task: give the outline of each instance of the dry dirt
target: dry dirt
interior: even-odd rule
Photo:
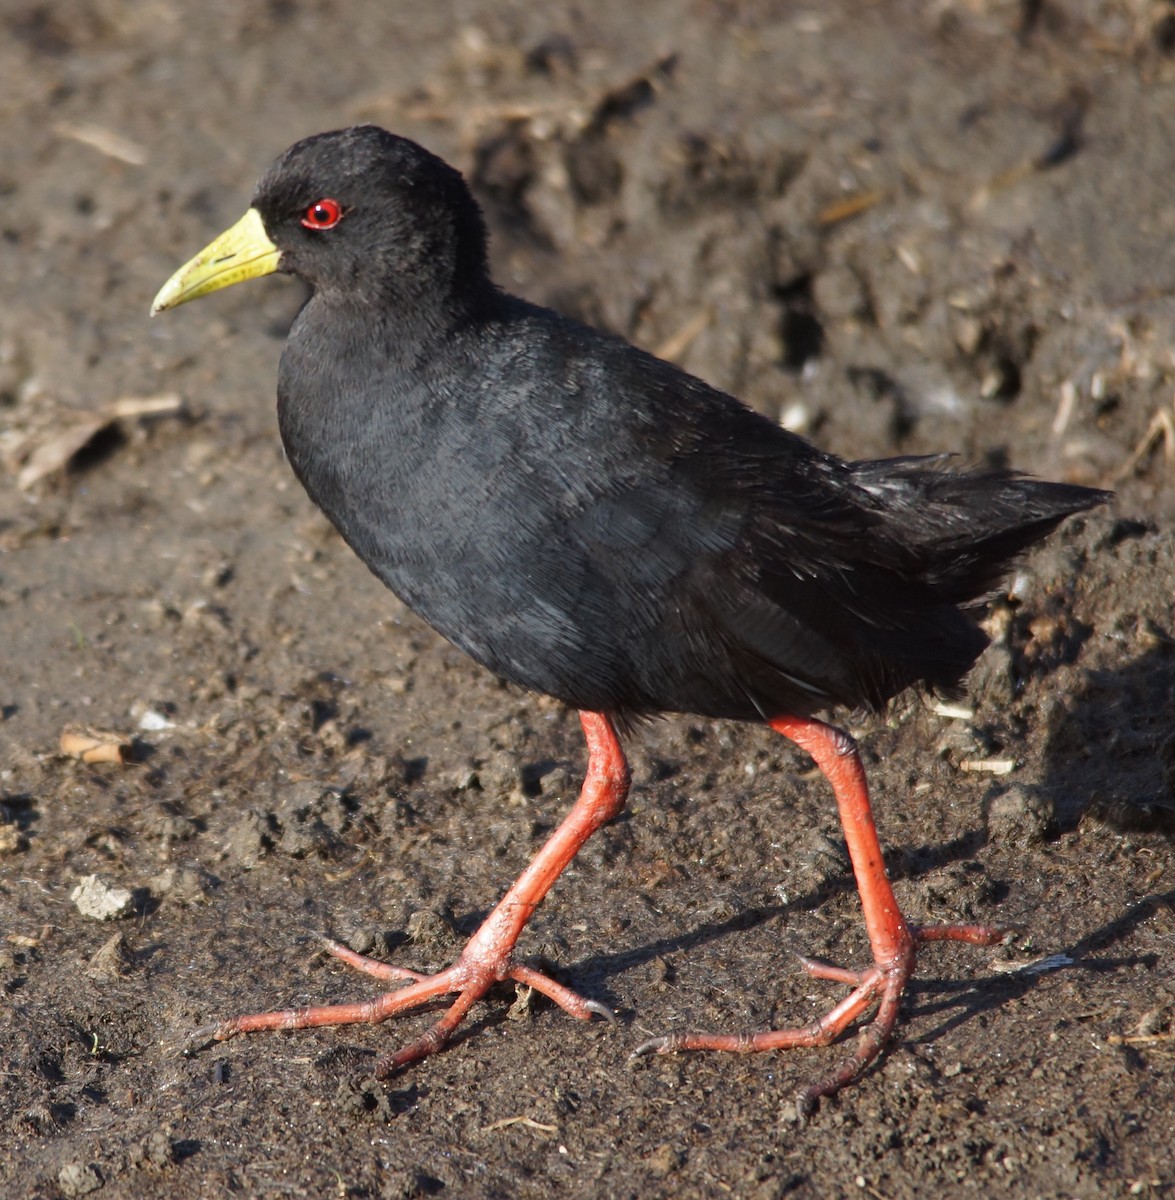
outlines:
[[[954,1195],[1070,1197],[1175,1195],[1175,550],[1169,524],[1175,508],[1175,8],[1146,0],[593,4],[7,0],[0,6],[0,247],[8,300],[0,316],[0,1180],[4,1196],[737,1197]],[[304,497],[282,460],[272,403],[277,356],[301,292],[270,278],[149,322],[149,299],[172,270],[244,211],[256,176],[296,136],[371,119],[424,142],[469,172],[490,213],[499,278],[513,289],[623,332],[850,457],[941,450],[1119,490],[1115,508],[1070,524],[1027,562],[988,619],[996,643],[974,674],[969,711],[947,716],[917,701],[852,727],[863,743],[898,896],[916,919],[981,919],[1015,927],[1007,946],[926,951],[893,1049],[869,1076],[801,1126],[792,1097],[837,1055],[683,1056],[628,1062],[633,1046],[659,1032],[806,1022],[841,992],[796,970],[793,949],[858,963],[865,943],[830,794],[799,754],[761,729],[672,719],[635,738],[631,810],[589,845],[532,923],[523,947],[621,1018],[586,1026],[501,988],[448,1050],[382,1086],[369,1081],[374,1060],[425,1022],[243,1038],[185,1057],[186,1034],[234,1011],[372,996],[377,985],[323,958],[318,930],[405,965],[441,967],[572,801],[584,757],[575,716],[497,683],[432,634],[371,579]],[[132,737],[129,765],[85,763],[57,753],[67,724]],[[88,875],[128,892],[125,915],[105,923],[83,915],[70,896]]]

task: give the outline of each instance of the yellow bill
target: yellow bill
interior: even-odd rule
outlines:
[[[251,207],[242,218],[183,266],[166,282],[155,297],[151,309],[152,315],[240,282],[272,273],[278,269],[280,252],[268,236],[259,212]]]

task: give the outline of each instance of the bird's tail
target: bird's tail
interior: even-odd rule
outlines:
[[[1067,517],[1107,502],[1114,493],[1077,485],[1043,481],[1006,470],[953,471],[946,467],[948,455],[857,462],[852,465],[854,481],[873,498],[883,525],[894,524],[905,551],[912,555],[921,578],[945,603],[966,605],[979,602],[997,590],[1010,562],[1021,552],[1045,537]]]

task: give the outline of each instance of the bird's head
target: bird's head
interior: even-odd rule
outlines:
[[[400,306],[470,294],[488,282],[485,227],[478,207],[460,173],[417,144],[369,124],[312,136],[293,145],[274,162],[259,183],[246,215],[174,274],[159,292],[152,306],[153,314],[239,282],[277,271],[299,275],[326,300]]]

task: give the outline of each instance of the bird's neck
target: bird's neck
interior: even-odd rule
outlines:
[[[303,343],[306,351],[324,351],[348,344],[364,344],[369,364],[383,367],[418,368],[449,344],[459,332],[493,317],[501,307],[502,297],[490,280],[473,287],[467,282],[450,290],[439,289],[433,284],[425,286],[409,277],[387,281],[379,295],[357,295],[353,292],[317,291],[296,319],[290,333],[290,343]]]

